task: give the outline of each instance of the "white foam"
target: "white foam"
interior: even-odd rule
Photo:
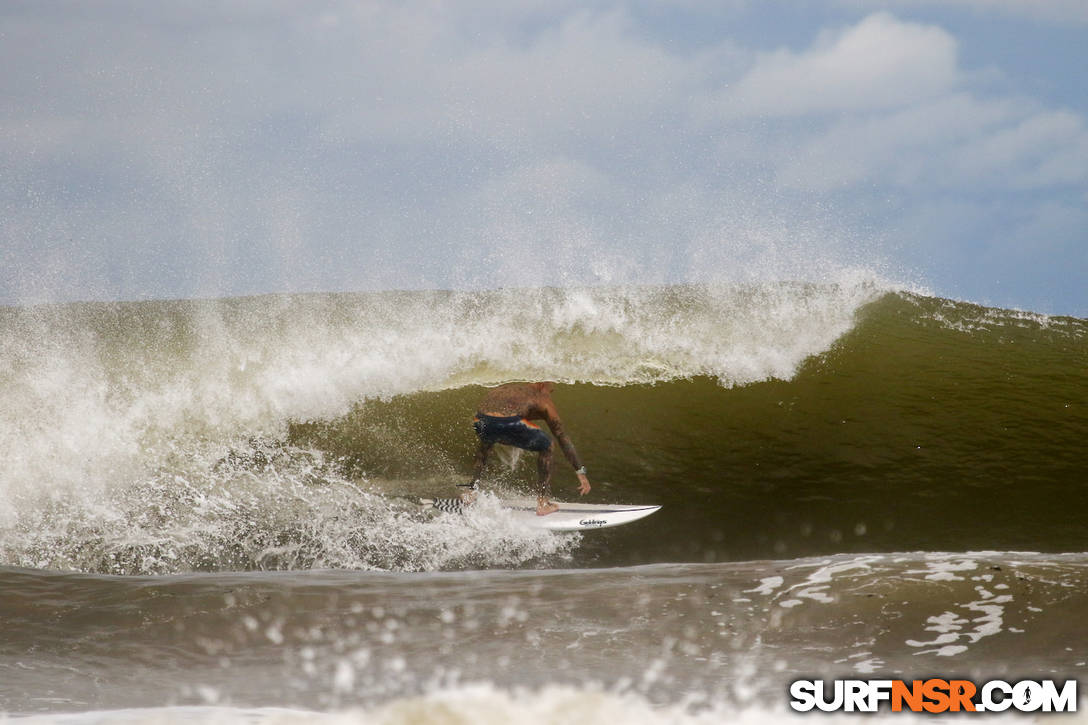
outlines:
[[[805,576],[804,580],[787,586],[782,591],[778,592],[784,585],[784,578],[780,576],[763,578],[759,587],[743,592],[775,597],[782,596],[789,597],[778,602],[779,606],[790,609],[809,602],[832,604],[838,599],[829,592],[833,584],[872,573],[873,565],[885,559],[882,555],[865,555],[847,558],[839,557],[833,560],[821,560],[788,566],[789,571],[811,569]]]
[[[775,589],[781,587],[784,581],[783,577],[779,576],[773,576],[764,578],[760,580],[760,586],[749,590],[742,590],[746,593],[755,593],[763,595],[769,595],[773,593]]]
[[[925,630],[939,633],[932,641],[908,639],[905,643],[912,648],[935,646],[938,648],[920,650],[917,655],[932,654],[939,656],[954,656],[967,651],[970,646],[985,638],[999,634],[1006,629],[1004,625],[1005,606],[1013,601],[1013,596],[1008,594],[994,594],[978,584],[974,588],[980,599],[957,606],[978,616],[947,611],[937,616],[929,616]],[[961,571],[977,568],[977,564],[972,560],[963,560],[949,565]],[[943,577],[932,575],[925,577],[930,581],[945,581]],[[962,581],[963,577],[951,577],[955,580]],[[920,573],[914,569],[906,574]]]
[[[186,457],[203,463],[184,473],[165,472],[129,487],[119,487],[94,500],[80,498],[25,512],[18,532],[0,543],[0,550],[8,564],[43,569],[65,569],[120,574],[165,574],[205,569],[289,569],[344,568],[370,570],[426,571],[473,566],[515,566],[538,557],[566,555],[579,539],[578,534],[561,536],[517,526],[492,496],[483,495],[466,515],[432,513],[411,503],[372,494],[324,466],[320,454],[286,448],[278,450],[267,467],[256,469],[214,465],[198,447],[187,450]]]
[[[955,560],[944,554],[927,554],[926,569],[912,569],[903,573],[907,575],[922,574],[927,581],[962,581],[966,579],[962,576],[958,576],[960,572],[972,571],[978,569],[978,564],[976,560],[969,558]]]

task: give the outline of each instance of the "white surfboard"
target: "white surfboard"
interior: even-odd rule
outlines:
[[[536,515],[536,499],[502,501],[502,507],[509,510],[518,521],[529,527],[554,531],[579,531],[614,527],[630,523],[651,515],[660,509],[660,505],[636,505],[573,503],[556,502],[559,506],[559,510],[544,516]]]
[[[633,522],[652,514],[661,509],[660,505],[638,505],[571,503],[556,502],[560,509],[544,516],[536,515],[536,500],[532,498],[502,500],[498,503],[520,524],[530,528],[562,532],[590,530],[618,526]],[[461,503],[456,499],[420,499],[420,504],[451,513],[461,511]]]

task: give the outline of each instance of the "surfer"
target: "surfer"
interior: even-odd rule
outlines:
[[[544,420],[559,443],[565,457],[574,468],[579,480],[579,494],[584,495],[591,490],[585,468],[563,426],[551,396],[554,382],[510,383],[491,389],[481,402],[474,420],[474,427],[479,440],[479,447],[476,455],[472,480],[467,486],[477,488],[490,451],[497,442],[538,453],[538,475],[539,485],[537,507],[537,515],[543,516],[557,511],[559,507],[550,501],[550,484],[553,467],[552,442],[549,435],[531,421]]]

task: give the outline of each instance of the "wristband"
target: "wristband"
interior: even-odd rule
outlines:
[[[586,475],[586,468],[583,464],[583,466],[576,470],[575,473],[581,475]]]

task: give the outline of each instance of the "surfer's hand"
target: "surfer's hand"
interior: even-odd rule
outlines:
[[[590,492],[591,488],[590,484],[586,475],[579,473],[577,475],[580,482],[579,487],[579,491],[580,495],[584,495]]]

